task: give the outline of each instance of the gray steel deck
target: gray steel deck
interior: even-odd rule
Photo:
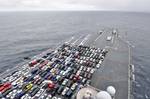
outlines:
[[[113,46],[117,46],[117,50],[113,49],[111,49],[111,50],[106,57],[104,61],[102,66],[101,67],[94,75],[92,79],[93,82],[92,83],[93,86],[102,90],[106,90],[106,87],[111,85],[115,86],[116,90],[117,90],[115,99],[128,99],[128,72],[129,58],[128,49],[127,45],[122,42],[123,41],[117,40],[116,39],[116,44]]]

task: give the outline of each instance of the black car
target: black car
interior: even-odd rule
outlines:
[[[72,75],[70,74],[72,73],[68,72],[65,77],[68,78]]]
[[[57,91],[58,94],[62,94],[61,93],[64,89],[65,87],[64,86],[60,86],[58,90]]]
[[[69,82],[68,80],[67,87],[71,87],[74,82],[70,80]]]
[[[32,71],[32,74],[36,75],[40,73],[42,71],[38,68],[36,68],[36,69]]]
[[[77,69],[74,69],[73,71],[74,75],[77,71]]]
[[[62,82],[64,79],[64,77],[60,77],[58,80],[58,83],[62,83]]]
[[[40,89],[39,87],[38,87],[34,87],[31,91],[30,94],[32,98]]]

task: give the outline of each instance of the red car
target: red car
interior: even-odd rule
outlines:
[[[47,62],[46,60],[38,66],[41,68],[44,66],[48,64],[48,60]]]
[[[31,67],[32,67],[38,63],[37,60],[34,60],[30,62],[29,65]]]
[[[79,80],[80,80],[80,76],[79,75],[75,75],[73,79],[75,82]]]
[[[49,89],[53,89],[55,86],[56,85],[52,82],[53,83],[48,83],[48,87]]]
[[[0,92],[2,93],[11,88],[12,87],[11,83],[7,83],[9,82],[2,84],[0,86]]]

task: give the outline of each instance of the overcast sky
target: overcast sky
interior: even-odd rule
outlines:
[[[0,10],[113,10],[130,11],[137,11],[150,12],[150,0],[0,0]]]

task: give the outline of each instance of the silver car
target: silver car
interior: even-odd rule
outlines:
[[[62,95],[65,95],[69,89],[67,86],[62,92]]]

